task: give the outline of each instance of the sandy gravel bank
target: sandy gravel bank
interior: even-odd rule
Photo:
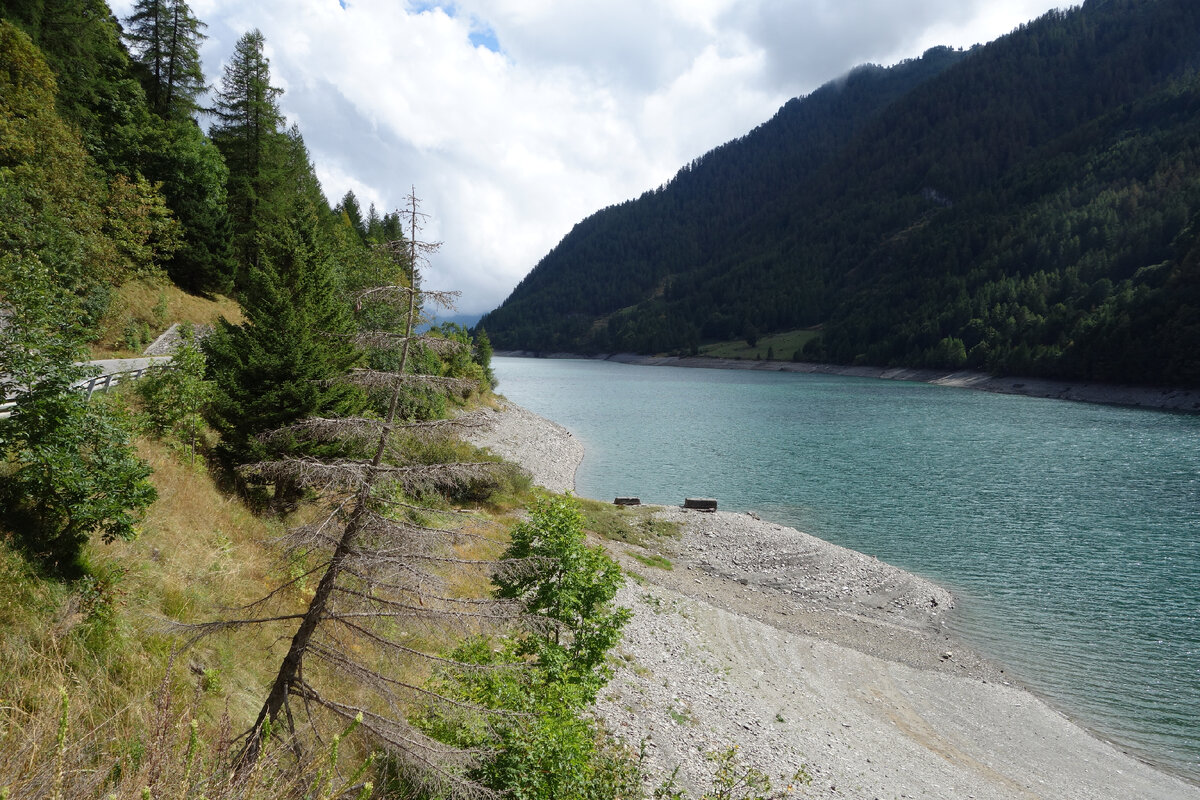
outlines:
[[[530,472],[534,483],[555,492],[574,492],[576,471],[583,458],[584,448],[565,428],[512,403],[503,400],[498,409],[481,411],[485,421],[483,426],[466,431],[465,439],[476,446],[490,449],[495,454],[520,465]]]
[[[978,372],[844,366],[806,362],[766,361],[701,357],[647,356],[632,354],[614,354],[595,358],[636,365],[774,371],[810,374],[826,374],[880,379],[913,381],[996,393],[1196,413],[1200,413],[1200,390],[1093,383],[1075,383],[1067,381],[1016,377],[997,377]],[[569,354],[537,354],[525,351],[497,351],[494,355],[516,357],[583,358],[589,357]]]
[[[672,547],[673,570],[655,569],[633,560],[630,546],[610,547],[645,582],[626,586],[620,601],[636,611],[619,649],[617,673],[598,710],[608,726],[632,743],[648,739],[651,767],[663,775],[679,764],[684,781],[702,784],[708,767],[701,754],[737,743],[746,759],[773,776],[788,775],[803,764],[815,780],[797,796],[823,798],[919,798],[1019,800],[1171,799],[1200,798],[1200,788],[1153,769],[1095,737],[1022,688],[1007,683],[1001,667],[984,661],[947,638],[942,625],[953,604],[945,590],[879,561],[743,514],[686,512],[671,508],[661,513],[684,522],[684,537]]]
[[[609,727],[632,745],[647,741],[650,771],[661,777],[678,765],[683,783],[702,784],[708,768],[702,754],[736,744],[747,761],[777,777],[804,765],[815,780],[796,796],[820,798],[941,798],[948,800],[1097,800],[1101,799],[1200,800],[1200,788],[1154,769],[1089,734],[1025,690],[1007,683],[1001,667],[984,661],[949,639],[943,627],[955,600],[943,588],[872,558],[746,514],[692,512],[666,507],[657,512],[682,523],[683,536],[664,547],[673,569],[651,568],[633,557],[638,548],[609,542],[609,550],[642,580],[628,583],[619,599],[635,612],[617,652],[615,678],[601,698],[597,712]],[[542,485],[570,483],[584,450],[567,431],[511,404],[497,415],[489,447],[531,470]]]

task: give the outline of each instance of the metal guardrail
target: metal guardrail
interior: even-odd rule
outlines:
[[[147,367],[137,369],[100,375],[88,379],[75,385],[79,390],[85,392],[88,399],[97,391],[104,392],[124,382],[138,379],[146,373]]]
[[[106,392],[122,383],[142,378],[153,363],[166,363],[171,360],[167,357],[154,360],[151,364],[133,369],[109,372],[86,379],[73,384],[73,388],[85,393],[89,400],[95,392]],[[0,418],[7,418],[16,404],[15,399],[0,404]]]

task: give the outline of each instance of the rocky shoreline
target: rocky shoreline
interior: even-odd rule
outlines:
[[[624,353],[595,356],[584,356],[566,353],[536,353],[529,351],[495,351],[496,356],[605,360],[634,365],[789,372],[909,381],[995,393],[1192,413],[1200,413],[1200,390],[1097,383],[1085,383],[1037,378],[1001,377],[975,372],[837,365],[808,362],[773,361],[703,357],[652,356]]]
[[[953,642],[945,628],[955,600],[944,588],[878,560],[747,514],[660,508],[655,513],[680,524],[681,538],[657,543],[671,568],[647,566],[648,553],[628,544],[604,543],[632,576],[618,600],[635,611],[616,652],[614,677],[595,710],[606,726],[634,748],[644,742],[648,772],[659,780],[678,768],[678,782],[692,788],[706,785],[711,767],[704,754],[737,745],[744,761],[778,779],[805,767],[813,783],[796,787],[795,796],[815,798],[928,798],[994,800],[1141,798],[1149,800],[1200,800],[1200,787],[1160,771],[1090,734],[1024,689],[1009,682],[1002,669]],[[584,448],[564,428],[507,402],[489,416],[490,430],[473,433],[469,438],[529,470],[539,484],[556,491],[571,491]]]

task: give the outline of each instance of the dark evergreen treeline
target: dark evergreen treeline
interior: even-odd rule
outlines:
[[[373,206],[364,212],[351,192],[332,208],[322,193],[300,131],[286,127],[259,31],[244,34],[206,108],[201,103],[210,90],[198,57],[204,27],[184,0],[140,0],[122,25],[102,0],[13,0],[0,16],[0,89],[0,301],[10,301],[28,287],[57,294],[62,308],[53,337],[82,343],[94,338],[116,289],[131,278],[168,279],[195,293],[235,293],[247,316],[243,324],[222,323],[207,342],[208,368],[219,387],[212,414],[227,459],[238,464],[257,455],[256,434],[305,416],[342,410],[367,400],[322,383],[367,356],[345,343],[356,324],[350,310],[349,294],[375,282],[400,279],[404,271],[381,245],[403,241],[399,212],[381,216]],[[206,136],[197,121],[201,110],[210,110],[215,121]]]
[[[886,70],[868,66],[783,107],[771,121],[683,168],[668,185],[582,221],[482,323],[498,349],[690,352],[703,342],[820,325],[823,334],[798,357],[847,363],[944,367],[1115,381],[1200,385],[1200,82],[1200,6],[1186,0],[1092,0],[1076,10],[1050,13],[989,45],[963,53],[940,48]]]
[[[377,397],[337,381],[356,365],[391,369],[372,348],[354,344],[362,329],[396,329],[403,321],[354,308],[352,297],[370,286],[410,282],[400,213],[364,212],[351,192],[332,208],[323,194],[299,129],[285,126],[260,31],[248,31],[239,41],[207,108],[201,102],[210,90],[198,57],[204,26],[184,0],[139,0],[122,25],[102,0],[12,0],[0,19],[0,401],[15,400],[18,412],[0,423],[0,454],[18,466],[16,475],[36,474],[29,453],[96,467],[69,490],[97,481],[118,456],[128,455],[128,431],[99,404],[85,404],[69,388],[107,316],[118,312],[117,291],[131,281],[172,282],[196,294],[234,293],[245,316],[238,324],[221,321],[203,343],[208,376],[216,387],[206,414],[221,439],[216,451],[226,468],[271,456],[259,436],[306,417],[371,411]],[[459,341],[467,355],[451,359],[418,342],[407,365],[413,372],[488,380],[487,362],[473,359],[465,329],[444,326],[432,335]],[[437,416],[446,401],[437,393],[418,388],[403,395],[403,418]],[[0,475],[0,511],[26,505],[12,476]],[[78,442],[83,428],[115,431],[87,456]],[[73,533],[53,557],[69,564],[83,537]],[[43,393],[59,404],[60,412],[24,413]],[[207,136],[197,121],[202,110],[215,118]],[[51,360],[29,354],[60,354]]]

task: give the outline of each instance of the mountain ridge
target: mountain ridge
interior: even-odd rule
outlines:
[[[959,368],[1082,380],[1191,386],[1200,383],[1195,347],[1200,343],[1200,145],[1194,132],[1200,113],[1200,10],[1183,0],[1091,0],[1075,10],[1050,12],[990,44],[959,52],[940,47],[890,68],[865,67],[783,106],[771,120],[685,166],[668,185],[584,219],[534,269],[503,304],[480,320],[498,349],[689,354],[705,342],[821,325],[824,335],[801,354],[805,359],[884,366]]]

